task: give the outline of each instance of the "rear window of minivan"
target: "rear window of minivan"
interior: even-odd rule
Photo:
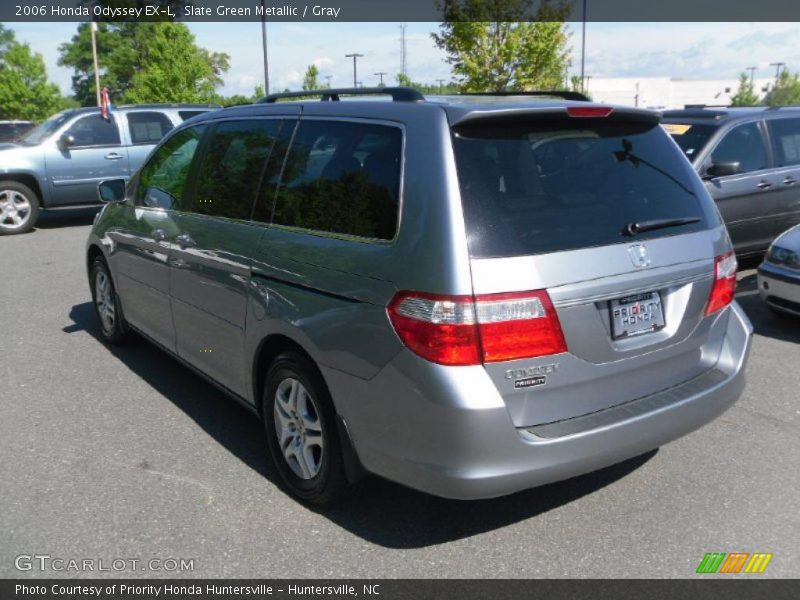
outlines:
[[[606,245],[700,231],[718,223],[711,202],[694,172],[660,127],[650,124],[600,119],[567,119],[524,122],[480,123],[455,128],[453,141],[470,250],[473,257],[501,257],[527,255]],[[632,238],[623,233],[627,225],[647,221],[678,218],[699,219],[695,223],[643,232]]]

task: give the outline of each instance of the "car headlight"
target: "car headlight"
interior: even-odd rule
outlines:
[[[766,258],[767,261],[774,264],[786,266],[790,268],[800,269],[800,256],[797,252],[778,246],[772,245],[768,251]]]

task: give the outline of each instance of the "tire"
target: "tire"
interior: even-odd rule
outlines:
[[[297,352],[287,352],[278,356],[271,365],[266,377],[262,402],[262,410],[269,448],[273,461],[284,483],[291,493],[303,502],[320,507],[329,506],[342,499],[349,487],[344,468],[341,445],[336,425],[336,415],[330,395],[315,366],[308,358]]]
[[[103,259],[99,257],[94,262],[91,270],[90,285],[95,313],[99,323],[101,335],[106,342],[117,345],[124,343],[129,338],[129,330],[122,311],[120,302],[107,265]]]
[[[38,196],[29,187],[15,181],[3,180],[0,184],[0,235],[10,235],[28,232],[34,227],[38,219],[40,210],[40,204]]]

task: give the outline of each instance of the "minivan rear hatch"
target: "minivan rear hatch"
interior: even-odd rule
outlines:
[[[728,248],[727,236],[711,199],[686,159],[658,124],[657,113],[584,104],[534,110],[487,110],[451,116],[452,136],[471,262],[474,294],[477,300],[522,292],[547,293],[563,333],[566,351],[499,362],[484,355],[484,366],[506,401],[513,423],[522,428],[587,414],[653,394],[699,376],[716,362],[713,318],[706,318],[717,258]]]

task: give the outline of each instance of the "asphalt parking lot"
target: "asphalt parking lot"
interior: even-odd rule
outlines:
[[[206,382],[145,342],[114,350],[99,341],[84,268],[84,244],[93,212],[72,211],[44,217],[39,228],[30,234],[0,238],[0,457],[0,577],[65,575],[56,571],[17,571],[14,557],[37,554],[68,559],[194,559],[193,572],[88,572],[76,575],[235,577],[691,577],[706,552],[770,552],[775,555],[762,577],[800,577],[800,320],[781,320],[771,315],[757,299],[754,271],[742,271],[738,299],[754,323],[756,334],[748,370],[748,388],[738,403],[714,423],[653,453],[594,474],[491,501],[455,502],[431,497],[376,478],[369,479],[350,502],[327,512],[312,512],[286,495],[277,484],[277,474],[268,457],[260,423]]]

